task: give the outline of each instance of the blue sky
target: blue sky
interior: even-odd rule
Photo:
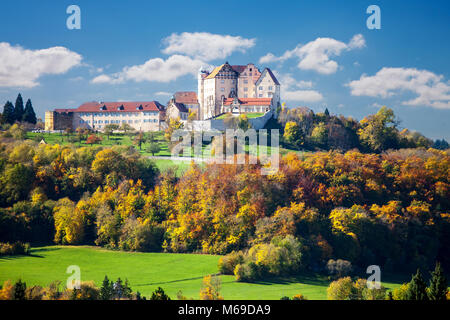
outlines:
[[[197,89],[195,73],[199,65],[212,66],[228,61],[232,64],[255,63],[262,68],[267,66],[276,72],[282,85],[282,99],[289,107],[308,106],[318,112],[327,107],[331,112],[361,119],[383,105],[393,108],[401,121],[401,126],[422,132],[429,137],[450,139],[450,20],[450,1],[412,1],[234,1],[62,1],[17,1],[0,2],[0,103],[15,99],[19,91],[26,98],[31,98],[38,115],[42,117],[45,110],[57,107],[76,107],[84,102],[93,100],[110,101],[156,100],[166,103],[171,92]],[[76,3],[81,9],[81,30],[68,30],[66,26],[66,7]],[[381,30],[369,30],[366,25],[368,5],[377,4],[381,10]]]

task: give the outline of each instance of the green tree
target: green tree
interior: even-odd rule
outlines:
[[[328,135],[328,131],[326,126],[324,122],[320,122],[319,124],[315,126],[311,134],[311,137],[312,141],[320,146],[324,147],[327,145]]]
[[[26,104],[22,120],[29,123],[34,124],[38,123],[37,122],[37,118],[30,99],[28,99],[26,103]]]
[[[127,123],[125,122],[124,122],[120,125],[119,130],[123,131],[123,132],[125,135],[134,131],[135,129]]]
[[[104,128],[104,132],[107,136],[108,141],[110,137],[110,135],[111,135],[115,132],[113,131],[119,130],[119,125],[117,124],[106,124]]]
[[[447,290],[448,292],[447,282],[443,269],[440,263],[438,263],[440,262],[436,263],[435,269],[432,273],[431,271],[431,276],[428,295],[430,300],[435,300],[441,301],[446,300]]]
[[[4,107],[2,115],[3,117],[3,121],[6,123],[13,124],[15,121],[15,113],[13,104],[9,101],[8,100],[4,106]]]
[[[170,298],[164,291],[161,287],[158,287],[152,294],[150,300],[165,300],[163,301],[171,300]]]
[[[412,278],[409,284],[408,289],[406,293],[406,299],[409,300],[428,300],[427,291],[427,287],[422,275],[419,269],[418,269],[416,273]]]
[[[397,128],[398,122],[395,118],[393,110],[383,106],[376,114],[366,117],[360,121],[361,128],[357,131],[362,145],[371,150],[378,152],[391,148],[396,148],[398,143],[398,132]]]
[[[297,123],[293,121],[290,121],[286,123],[283,136],[286,142],[294,146],[299,147],[303,144],[303,133],[301,129]]]
[[[105,277],[102,283],[102,286],[100,290],[100,299],[103,300],[111,300],[113,296],[113,283],[109,280],[107,276],[105,274]]]
[[[146,150],[147,152],[152,154],[152,156],[153,156],[161,150],[159,143],[155,142],[157,141],[152,141],[149,146],[148,146]]]
[[[26,283],[21,281],[21,279],[19,279],[15,284],[13,288],[14,294],[14,300],[25,300],[26,298],[25,294],[26,290]]]
[[[14,111],[15,120],[21,122],[24,114],[24,105],[22,97],[20,93],[19,93],[17,98],[16,101]]]

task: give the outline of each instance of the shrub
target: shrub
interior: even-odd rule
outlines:
[[[336,260],[330,259],[327,264],[326,268],[327,268],[329,274],[335,276],[339,278],[346,276],[350,274],[352,270],[352,263],[346,260],[338,259]]]
[[[74,288],[71,293],[71,295],[70,299],[73,300],[99,300],[100,296],[100,290],[96,287],[94,282],[93,281],[89,281],[87,282],[81,282],[80,287],[79,289]]]
[[[220,258],[219,261],[218,265],[219,271],[223,274],[229,275],[233,275],[235,269],[238,264],[242,264],[244,261],[244,253],[241,251],[235,252],[237,251],[234,251],[229,254]]]
[[[8,243],[0,243],[0,256],[9,255],[28,255],[30,252],[30,245],[29,243],[25,243],[19,242],[10,243],[6,242]]]
[[[236,265],[234,272],[237,281],[253,281],[268,275],[275,276],[282,274],[294,274],[300,270],[301,266],[301,261],[302,255],[300,242],[290,234],[284,238],[275,237],[271,243],[262,243],[252,246],[247,253],[242,256],[244,261]]]
[[[302,294],[296,294],[298,295],[294,295],[292,299],[293,300],[309,300]]]

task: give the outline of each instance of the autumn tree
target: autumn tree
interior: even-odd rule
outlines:
[[[94,134],[93,134],[89,136],[86,141],[86,144],[92,144],[90,145],[100,143],[102,141],[101,137],[98,136]]]
[[[221,281],[219,277],[218,276],[214,276],[208,275],[203,278],[203,283],[202,288],[200,291],[200,300],[223,300],[223,298],[220,294],[221,285]]]
[[[172,136],[174,132],[174,131],[179,130],[184,128],[184,126],[180,119],[179,118],[175,119],[169,118],[169,120],[167,122],[168,125],[164,135],[165,139],[170,143],[172,143]]]

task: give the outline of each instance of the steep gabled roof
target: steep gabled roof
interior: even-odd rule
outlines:
[[[226,64],[223,64],[219,66],[213,69],[213,71],[204,79],[211,79],[215,78],[215,77],[223,67]]]
[[[179,103],[190,104],[198,104],[198,102],[197,93],[192,91],[186,91],[182,92],[177,92],[174,94],[175,102]]]
[[[241,73],[246,69],[247,65],[233,65],[231,66],[233,70],[239,73]]]
[[[265,68],[261,74],[261,75],[257,81],[256,81],[255,85],[259,85],[262,80],[267,75],[269,75],[273,81],[274,81],[275,85],[280,85],[280,84],[275,76],[271,70],[272,69],[266,68]]]
[[[187,107],[184,105],[186,104],[174,102],[171,104],[173,105],[180,111],[178,112],[188,113],[189,111]]]
[[[165,106],[161,104],[157,101],[151,101],[149,102],[88,102],[83,104],[75,109],[55,109],[56,112],[95,112],[99,113],[106,112],[130,112],[153,111],[164,111]]]
[[[240,105],[261,106],[270,106],[272,103],[272,98],[238,98],[239,103]],[[235,98],[225,98],[223,104],[226,105],[230,105],[234,102]]]

